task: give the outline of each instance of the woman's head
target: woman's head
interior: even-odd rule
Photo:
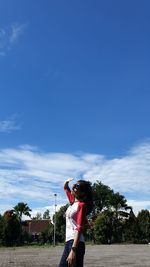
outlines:
[[[82,180],[78,180],[76,184],[74,184],[72,189],[75,196],[79,201],[84,202],[88,204],[87,207],[88,211],[87,212],[88,215],[91,211],[93,206],[93,203],[92,190],[91,183],[88,181]]]

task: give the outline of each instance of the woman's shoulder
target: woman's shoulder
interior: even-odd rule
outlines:
[[[86,207],[88,205],[84,202],[78,201],[78,205],[81,207]]]

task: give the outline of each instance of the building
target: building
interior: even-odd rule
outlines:
[[[45,230],[48,226],[52,224],[50,220],[48,219],[44,219],[46,220],[25,220],[23,223],[23,231],[30,235],[34,238],[36,239],[36,237],[38,237],[41,232]]]

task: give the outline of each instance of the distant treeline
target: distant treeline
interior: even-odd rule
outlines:
[[[92,213],[88,217],[88,222],[85,228],[85,236],[87,241],[99,244],[105,244],[120,243],[124,242],[129,243],[141,243],[145,244],[150,242],[150,212],[147,210],[141,210],[135,217],[132,207],[127,205],[127,201],[124,196],[119,193],[115,193],[111,188],[103,184],[99,180],[96,183],[92,184],[94,205]],[[0,245],[10,246],[28,244],[35,242],[42,244],[48,243],[53,244],[54,226],[51,222],[48,209],[46,210],[42,218],[39,213],[33,220],[49,219],[50,221],[49,225],[34,237],[26,231],[23,226],[22,215],[26,215],[30,217],[31,210],[27,204],[20,202],[10,211],[6,211],[4,215],[0,215]],[[59,211],[53,216],[52,221],[55,221],[56,227],[55,238],[57,243],[65,242],[65,212],[68,206],[66,205],[61,207]]]

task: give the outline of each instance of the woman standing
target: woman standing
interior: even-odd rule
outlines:
[[[93,204],[91,183],[87,181],[81,180],[77,181],[77,183],[73,185],[72,190],[71,190],[69,186],[69,182],[73,180],[73,178],[70,178],[64,182],[64,190],[65,190],[70,203],[70,205],[67,210],[66,213],[66,241],[64,251],[60,262],[59,267],[83,267],[83,261],[85,252],[85,248],[84,237],[83,232],[84,226],[87,222],[86,216],[91,212]]]

